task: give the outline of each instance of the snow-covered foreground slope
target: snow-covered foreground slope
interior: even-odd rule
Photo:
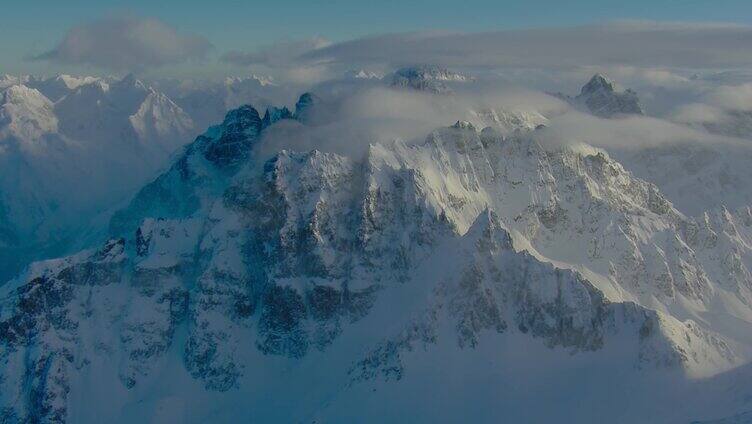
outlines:
[[[304,117],[315,102],[301,101],[295,113],[271,110],[265,118],[248,105],[235,110],[185,149],[168,171],[146,186],[110,221],[110,242],[66,258],[35,263],[21,276],[0,289],[0,416],[9,421],[131,422],[138,420],[194,422],[380,422],[398,419],[423,422],[497,422],[684,422],[722,418],[752,410],[747,365],[752,355],[752,276],[752,215],[749,210],[711,212],[698,219],[682,215],[652,184],[639,180],[603,151],[584,145],[545,146],[530,127],[507,135],[489,127],[481,132],[465,121],[433,132],[421,143],[372,144],[364,157],[348,157],[321,151],[281,151],[262,157],[265,130],[277,121]]]

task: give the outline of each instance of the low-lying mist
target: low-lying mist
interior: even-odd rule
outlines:
[[[745,140],[715,135],[672,119],[649,116],[621,116],[609,119],[595,117],[550,94],[520,86],[489,79],[452,84],[450,93],[434,93],[410,89],[389,87],[381,81],[375,82],[334,81],[316,86],[312,90],[320,100],[306,122],[280,121],[265,132],[260,150],[262,156],[267,157],[280,150],[308,151],[314,149],[346,155],[357,159],[362,157],[371,143],[388,143],[398,139],[410,143],[422,142],[432,130],[451,125],[458,121],[468,121],[474,124],[479,132],[484,126],[494,123],[482,122],[477,112],[490,111],[517,113],[538,113],[547,119],[545,127],[534,131],[536,140],[551,147],[563,144],[585,143],[606,149],[640,149],[663,145],[687,143],[697,145],[743,145]]]

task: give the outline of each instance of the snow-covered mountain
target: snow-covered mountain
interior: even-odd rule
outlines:
[[[30,77],[26,75],[14,75],[4,74],[0,76],[0,90],[5,89],[11,86],[25,83],[29,81]]]
[[[380,80],[384,78],[384,75],[378,72],[368,70],[364,69],[358,69],[356,70],[350,70],[345,73],[345,77],[358,80]]]
[[[688,118],[708,115],[685,109],[683,113],[669,116],[670,122],[655,118],[644,117],[639,113],[629,113],[629,108],[621,110],[617,100],[598,104],[614,106],[613,114],[599,114],[591,111],[578,102],[579,96],[574,99],[565,97],[578,109],[592,114],[599,119],[574,116],[564,119],[568,137],[605,148],[617,160],[636,176],[657,185],[678,210],[689,216],[698,216],[709,210],[724,206],[732,210],[747,206],[752,198],[752,187],[748,183],[752,177],[752,171],[747,164],[752,158],[752,146],[745,140],[729,137],[730,131],[724,136],[709,136],[708,132],[720,134],[725,131],[712,131],[710,125],[706,128],[696,120]],[[619,87],[613,82],[596,74],[583,89],[581,93],[609,93],[611,89],[602,87]],[[556,127],[548,132],[554,138],[558,138]],[[573,127],[582,127],[583,131],[572,130]],[[736,126],[736,130],[742,130],[743,126]],[[717,124],[724,121],[712,120]],[[689,109],[697,105],[693,103]]]
[[[595,74],[581,89],[580,93],[576,97],[571,97],[558,93],[556,96],[571,103],[575,106],[589,112],[596,116],[604,118],[609,118],[630,115],[643,115],[644,111],[637,95],[633,90],[622,88],[612,80],[601,74]]]
[[[166,96],[131,76],[110,82],[96,78],[79,78],[60,76],[47,79],[25,77],[26,83],[11,85],[0,92],[0,203],[2,208],[4,234],[0,249],[0,281],[5,282],[32,259],[69,252],[72,235],[82,232],[81,227],[91,230],[97,227],[90,220],[127,198],[166,164],[171,154],[186,142],[195,130],[193,121],[181,108]]]
[[[46,97],[52,101],[56,102],[66,95],[72,92],[78,88],[84,85],[95,83],[103,80],[96,77],[86,76],[80,77],[62,74],[51,78],[40,78],[30,77],[25,84],[40,91]]]
[[[23,140],[34,140],[40,138],[46,134],[55,133],[58,129],[58,120],[54,112],[54,105],[50,100],[37,90],[28,87],[24,85],[12,85],[1,93],[0,102],[0,137],[5,138],[13,137]]]
[[[60,118],[62,132],[68,137],[89,142],[102,142],[115,136],[117,143],[140,143],[146,147],[166,150],[169,154],[181,145],[183,140],[191,135],[194,130],[193,121],[182,109],[164,94],[153,89],[131,75],[110,84],[98,80],[80,87],[56,103],[56,112]]]
[[[271,108],[263,117],[250,105],[235,109],[185,148],[167,171],[145,186],[110,220],[109,242],[64,258],[35,263],[20,277],[0,288],[0,416],[7,421],[218,421],[337,422],[398,420],[488,422],[503,417],[514,422],[646,422],[679,423],[742,414],[751,409],[747,364],[752,354],[752,319],[752,214],[748,207],[714,209],[693,218],[676,209],[657,186],[636,177],[604,151],[584,144],[549,145],[541,141],[537,117],[486,117],[516,127],[507,133],[462,122],[430,132],[422,142],[371,143],[364,157],[350,157],[320,150],[276,152],[264,157],[267,130],[277,125],[318,125],[304,118],[322,104],[308,93],[299,99],[295,112]],[[566,399],[589,399],[588,405]]]
[[[489,126],[506,134],[521,130],[532,130],[544,126],[548,123],[548,119],[537,111],[529,111],[497,108],[495,109],[470,110],[470,118],[474,120],[475,125],[484,128]]]
[[[459,73],[450,71],[445,68],[435,65],[420,65],[398,69],[391,77],[391,86],[399,88],[408,88],[435,93],[452,93],[451,83],[463,83],[472,81],[472,78]]]

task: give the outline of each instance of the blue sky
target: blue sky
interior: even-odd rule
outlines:
[[[2,25],[0,32],[0,72],[55,72],[59,65],[25,60],[30,56],[41,54],[54,47],[71,27],[107,16],[126,14],[159,19],[181,32],[190,32],[205,37],[215,48],[212,54],[219,55],[230,50],[251,50],[269,43],[320,36],[336,42],[369,35],[404,31],[443,30],[470,32],[537,27],[568,26],[622,19],[642,19],[662,21],[707,21],[752,24],[752,0],[670,0],[660,1],[636,0],[615,2],[586,0],[563,2],[559,0],[525,1],[459,0],[409,1],[344,1],[340,0],[300,1],[282,0],[258,2],[230,0],[201,1],[193,0],[173,1],[139,0],[117,1],[77,0],[54,1],[50,0],[5,0],[2,9]]]

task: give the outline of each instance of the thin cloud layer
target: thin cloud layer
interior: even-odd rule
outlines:
[[[707,96],[707,103],[718,107],[722,107],[726,109],[747,112],[752,111],[752,83],[749,83],[736,86],[721,86]]]
[[[285,41],[264,46],[254,51],[231,51],[226,53],[220,58],[222,62],[236,66],[255,67],[274,74],[281,79],[294,84],[311,84],[323,81],[331,76],[327,66],[309,62],[305,63],[299,63],[298,58],[303,55],[331,45],[329,41],[320,37],[316,37],[308,39],[293,41]]]
[[[223,55],[221,59],[227,63],[244,66],[259,65],[274,67],[287,65],[299,56],[331,45],[329,41],[320,37],[316,37],[309,39],[283,42],[271,44],[251,52],[233,50]]]
[[[728,135],[749,138],[752,133],[752,82],[740,85],[716,87],[705,94],[697,102],[681,105],[669,116],[673,121],[689,124],[698,124],[705,127],[708,131]]]
[[[397,66],[415,63],[436,63],[447,66],[496,68],[505,67],[538,67],[555,68],[596,65],[627,65],[645,67],[668,67],[701,68],[743,66],[752,64],[752,26],[721,24],[635,22],[628,21],[597,25],[566,28],[518,30],[466,34],[452,33],[415,33],[386,35],[359,39],[335,44],[303,54],[298,60],[320,63],[362,65],[387,63]]]
[[[84,64],[112,70],[138,70],[166,65],[181,63],[191,60],[204,58],[212,47],[206,39],[198,35],[178,33],[176,29],[156,19],[132,17],[107,17],[73,27],[53,49],[34,58],[62,64]]]

